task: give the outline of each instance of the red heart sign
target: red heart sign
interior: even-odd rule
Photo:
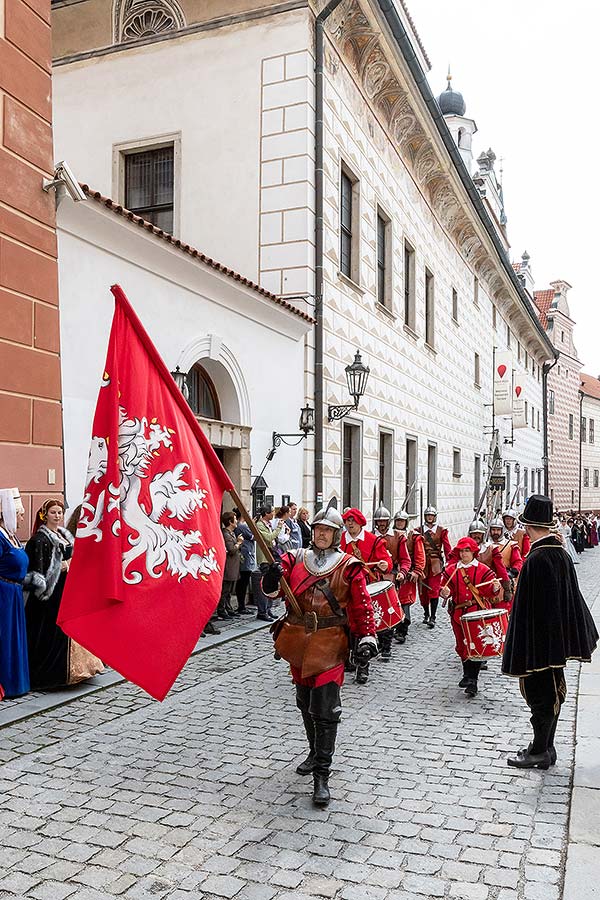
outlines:
[[[515,393],[518,399],[519,398],[522,391],[522,390],[521,386],[517,386],[519,385],[515,386]]]
[[[499,375],[501,379],[503,378],[506,372],[507,368],[504,364],[502,364],[498,366],[497,370]]]

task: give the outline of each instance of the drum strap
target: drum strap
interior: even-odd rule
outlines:
[[[478,605],[482,609],[486,609],[488,608],[481,596],[476,586],[473,584],[464,570],[461,570],[461,575],[465,584],[467,588],[470,592]],[[459,607],[463,605],[461,604]]]
[[[353,554],[359,561],[364,562],[365,562],[364,558],[357,543],[353,541],[351,542],[352,546],[352,550]]]

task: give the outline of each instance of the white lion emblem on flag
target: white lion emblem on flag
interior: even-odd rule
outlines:
[[[128,584],[139,584],[143,579],[140,561],[151,578],[161,578],[163,564],[180,581],[187,576],[206,578],[219,569],[214,548],[204,549],[199,530],[185,531],[160,521],[166,517],[174,522],[184,523],[192,517],[196,510],[207,507],[204,502],[207,492],[197,484],[189,485],[185,476],[190,464],[183,462],[153,475],[148,485],[144,483],[149,477],[148,469],[164,451],[173,449],[172,430],[161,425],[155,420],[129,418],[124,408],[119,407],[119,454],[120,484],[109,483],[92,501],[93,487],[106,476],[108,463],[108,443],[102,436],[93,436],[89,458],[85,494],[76,538],[94,537],[98,542],[103,537],[99,526],[104,514],[118,510],[119,515],[112,524],[113,533],[118,534],[122,521],[129,529],[127,540],[129,547],[122,554],[123,581]],[[144,487],[150,500],[139,501]]]

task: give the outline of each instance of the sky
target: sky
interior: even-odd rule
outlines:
[[[490,147],[503,162],[503,184],[512,262],[519,260],[524,250],[528,250],[536,290],[547,288],[552,280],[563,279],[573,286],[568,295],[571,317],[576,321],[575,344],[585,372],[600,376],[600,225],[600,131],[598,109],[600,104],[598,35],[600,23],[600,5],[594,0],[571,0],[567,3],[550,0],[502,0],[498,3],[483,3],[472,0],[408,0],[409,9],[433,67],[427,78],[436,97],[446,86],[446,73],[450,64],[453,88],[464,94],[467,116],[475,120],[478,130],[473,143],[474,158]]]

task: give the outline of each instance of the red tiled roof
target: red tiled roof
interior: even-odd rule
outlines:
[[[555,294],[554,289],[545,289],[547,290],[534,291],[534,303],[538,310],[540,321],[544,329],[547,330],[547,314]]]
[[[81,184],[82,189],[87,196],[112,211],[167,242],[184,253],[240,283],[308,322],[315,323],[313,318],[284,299],[268,291],[249,279],[209,257],[154,225],[141,217],[131,212],[121,205],[95,191],[85,184]]]
[[[421,39],[421,38],[416,28],[412,17],[409,11],[405,0],[400,0],[401,5],[415,36],[416,40],[425,60],[430,70],[432,65]]]
[[[581,372],[580,374],[581,388],[582,392],[586,395],[600,400],[600,382],[599,378]]]

